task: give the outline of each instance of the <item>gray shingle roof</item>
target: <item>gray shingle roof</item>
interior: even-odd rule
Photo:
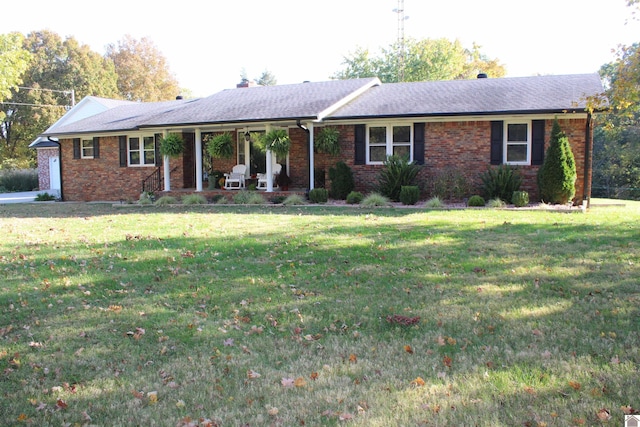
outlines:
[[[437,81],[410,83],[385,84],[373,88],[333,114],[329,119],[362,118],[377,116],[385,117],[408,116],[446,116],[538,112],[560,112],[564,110],[584,110],[586,105],[585,97],[595,95],[603,91],[601,80],[597,74],[567,75],[465,80]]]
[[[225,90],[185,106],[173,112],[168,111],[150,118],[146,125],[217,123],[297,119],[315,119],[319,113],[332,106],[362,88],[368,87],[379,82],[378,78],[338,80],[320,82],[312,82],[296,84],[275,86],[263,86]]]
[[[176,127],[184,125],[197,125],[289,120],[293,119],[310,120],[322,119],[329,120],[374,118],[379,117],[450,116],[520,113],[561,112],[567,110],[585,111],[585,97],[603,92],[601,80],[597,74],[575,75],[547,76],[384,84],[380,85],[377,78],[332,81],[224,90],[206,98],[150,103],[133,103],[119,106],[79,121],[47,130],[43,135],[50,136],[80,133],[96,133],[133,130],[146,127]],[[321,117],[329,110],[329,116]],[[365,91],[353,99],[360,91]]]

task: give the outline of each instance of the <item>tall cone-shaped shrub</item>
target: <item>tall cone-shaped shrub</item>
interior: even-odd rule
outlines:
[[[575,161],[567,136],[561,129],[557,119],[553,123],[549,146],[546,152],[543,164],[538,172],[538,184],[540,197],[545,203],[560,204],[565,204],[572,200],[575,194],[575,184],[577,177]]]

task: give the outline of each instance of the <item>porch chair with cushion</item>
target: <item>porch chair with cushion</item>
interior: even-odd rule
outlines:
[[[259,189],[266,189],[267,187],[267,174],[265,173],[258,173],[257,176],[257,184],[256,188]],[[277,163],[273,168],[273,178],[272,183],[275,188],[276,186],[276,178],[277,176],[280,172],[282,167],[281,164]]]
[[[239,164],[232,168],[232,172],[223,174],[225,178],[224,189],[245,189],[245,179],[246,165]]]

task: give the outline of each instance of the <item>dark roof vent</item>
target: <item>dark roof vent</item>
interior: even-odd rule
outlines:
[[[488,78],[488,75],[485,73],[480,73],[478,74],[477,75],[477,79],[484,79]]]
[[[182,95],[178,95],[177,97],[176,95],[176,100],[182,100],[183,98],[183,96]]]

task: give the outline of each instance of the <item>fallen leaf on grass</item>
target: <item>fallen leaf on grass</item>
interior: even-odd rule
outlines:
[[[631,415],[638,414],[638,411],[631,407],[632,406],[626,405],[628,406],[621,406],[620,408],[623,412],[623,413],[627,415]]]
[[[411,346],[409,345],[405,345],[404,347],[404,351],[410,354],[413,354],[413,350]]]
[[[316,381],[319,375],[317,372],[312,372],[310,376],[311,380],[315,381],[315,379]]]
[[[56,407],[63,410],[67,408],[68,406],[68,405],[64,400],[60,399],[58,399],[56,403]]]
[[[259,373],[252,370],[248,370],[250,371],[247,371],[247,377],[250,379],[254,379],[259,378],[262,376]]]
[[[303,377],[299,377],[295,379],[294,383],[295,387],[302,387],[306,386],[306,382],[304,378]]]
[[[353,363],[357,363],[357,356],[354,354],[350,354],[349,359],[350,362]]]
[[[338,416],[338,419],[341,421],[345,421],[352,420],[354,417],[354,415],[347,413],[343,413]]]
[[[425,381],[420,377],[417,377],[415,380],[411,381],[411,385],[417,387],[421,387],[425,385]]]
[[[152,392],[148,392],[147,395],[150,404],[154,404],[158,402],[158,398],[157,391],[150,391]]]
[[[293,387],[294,385],[295,380],[292,378],[282,378],[281,381],[282,386],[286,388]]]
[[[576,391],[581,389],[581,384],[577,382],[573,381],[569,381],[568,385]]]
[[[612,418],[611,417],[609,410],[605,409],[607,408],[601,408],[596,414],[597,417],[599,421],[607,421]]]
[[[452,364],[452,359],[448,356],[444,356],[443,360],[443,364],[447,367],[450,368]]]

